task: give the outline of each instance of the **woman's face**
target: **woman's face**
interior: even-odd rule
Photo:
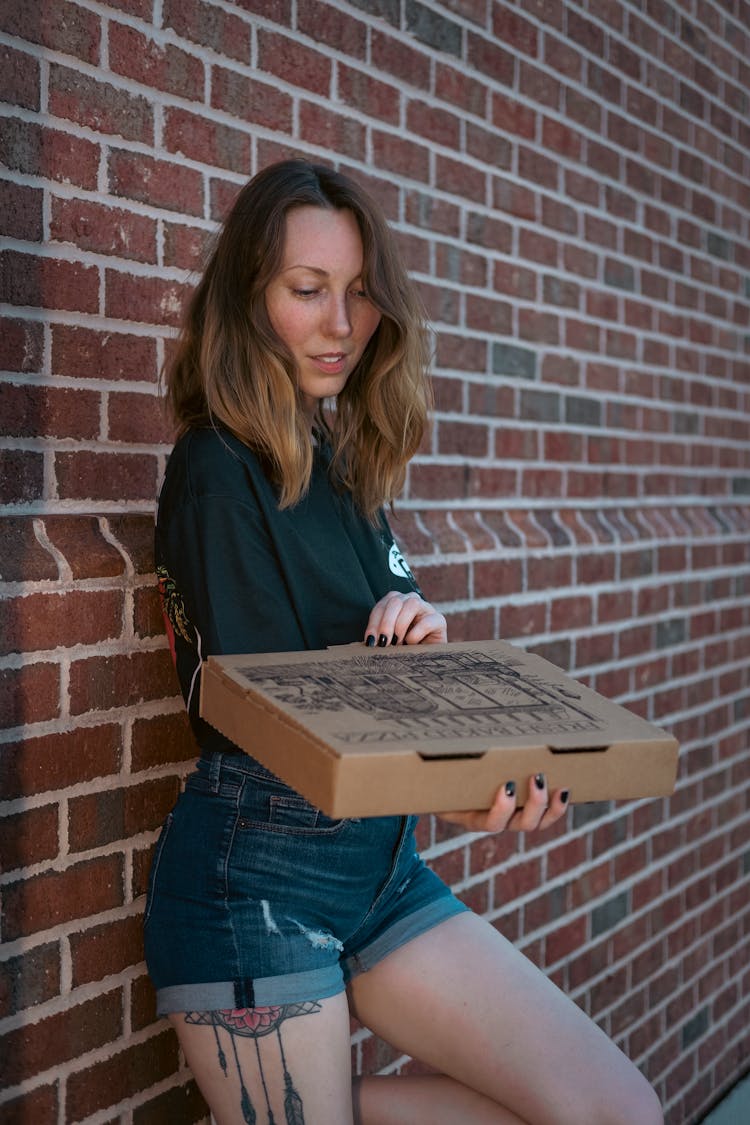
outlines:
[[[362,291],[363,249],[357,222],[352,212],[305,205],[293,209],[287,214],[283,255],[279,269],[268,285],[265,296],[266,307],[272,327],[291,353],[296,363],[298,383],[306,409],[312,416],[319,400],[336,395],[342,390],[380,321],[380,314]]]

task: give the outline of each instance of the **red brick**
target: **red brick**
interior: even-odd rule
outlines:
[[[0,777],[0,799],[9,800],[55,790],[118,772],[121,762],[121,732],[118,726],[109,724],[36,737],[29,737],[22,741],[6,744],[3,750],[4,768]]]
[[[56,561],[51,554],[37,539],[32,517],[8,517],[0,520],[0,538],[3,544],[3,557],[0,569],[0,577],[4,582],[36,581],[43,579],[58,579],[59,569]]]
[[[70,377],[112,380],[128,379],[155,383],[157,378],[157,362],[155,340],[146,336],[112,332],[103,332],[87,328],[69,325],[54,325],[52,332],[52,372],[56,374]]]
[[[58,1100],[59,1086],[57,1082],[53,1085],[37,1087],[9,1101],[2,1103],[2,1117],[3,1125],[28,1125],[32,1122],[53,1122],[59,1120]]]
[[[246,64],[250,64],[251,46],[251,28],[249,23],[209,3],[203,3],[199,0],[165,0],[163,18],[163,26],[172,28],[180,36],[213,50],[219,55],[227,56]]]
[[[469,31],[466,38],[467,45],[466,60],[471,68],[475,68],[492,79],[492,81],[508,87],[513,86],[515,66],[515,57],[513,52],[504,49],[483,36],[476,35]]]
[[[6,371],[28,373],[40,371],[42,363],[43,339],[43,328],[41,323],[2,317],[0,321],[0,368]]]
[[[97,15],[65,0],[53,5],[30,5],[14,4],[4,5],[0,12],[0,28],[11,35],[51,50],[78,57],[88,63],[95,65],[99,62],[100,20]]]
[[[0,602],[0,652],[32,652],[82,644],[91,644],[119,636],[123,627],[124,596],[122,591],[113,590],[93,591],[76,590],[65,593],[42,593],[20,596]]]
[[[400,121],[401,92],[399,88],[340,62],[338,70],[338,94],[343,102],[363,113],[394,125],[398,125]]]
[[[1,427],[4,435],[18,437],[50,437],[95,439],[99,436],[100,422],[100,394],[76,389],[34,385],[26,383],[22,385],[5,384],[2,392],[3,408]]]
[[[153,541],[153,520],[149,515],[129,514],[109,516],[108,521],[109,529],[129,558],[137,575],[154,575]]]
[[[19,504],[41,499],[44,491],[44,470],[42,453],[23,450],[0,450],[0,503],[9,504]]]
[[[60,994],[60,949],[57,940],[36,946],[18,955],[6,958],[0,965],[0,1013],[4,1019],[52,999]]]
[[[560,926],[545,936],[545,964],[550,966],[569,957],[584,946],[587,938],[585,917],[580,917]]]
[[[16,868],[25,867],[57,856],[59,844],[58,839],[58,805],[48,805],[40,808],[33,808],[17,814],[7,814],[0,822],[0,871],[7,872]]]
[[[377,72],[390,74],[397,78],[400,83],[404,81],[404,76],[408,75],[409,85],[425,89],[430,89],[431,61],[427,54],[416,50],[401,41],[394,38],[378,29],[372,28],[371,33],[371,63]]]
[[[18,105],[31,110],[39,110],[39,63],[36,57],[3,44],[0,48],[0,100],[8,104]]]
[[[245,172],[251,165],[251,139],[248,133],[211,119],[179,108],[167,108],[165,112],[164,135],[164,146],[168,152],[183,155],[193,160],[238,172]]]
[[[5,1077],[10,1086],[30,1078],[40,1072],[84,1054],[117,1038],[122,1032],[122,996],[118,989],[103,996],[69,1007],[65,1011],[20,1028],[4,1037],[3,1049],[7,1067]]]
[[[53,198],[50,237],[54,241],[71,243],[80,249],[89,250],[111,256],[156,263],[156,221],[121,209],[111,208],[84,200]]]
[[[55,460],[59,499],[84,499],[122,501],[130,499],[152,500],[156,494],[156,458],[151,455],[83,451],[72,453],[57,453]]]
[[[203,217],[203,176],[199,171],[186,167],[183,163],[151,158],[147,155],[114,149],[110,152],[108,168],[109,189],[114,195],[131,199],[158,207]]]
[[[107,790],[69,799],[68,827],[71,852],[86,851],[158,828],[177,797],[179,782],[176,777],[167,777],[121,789]]]
[[[164,1122],[179,1122],[183,1125],[198,1125],[207,1118],[208,1109],[198,1088],[193,1081],[185,1085],[169,1089],[134,1108],[133,1113],[133,1125],[164,1125]]]
[[[504,5],[495,3],[492,14],[492,29],[494,37],[507,47],[537,58],[539,44],[538,37],[538,31],[535,25]]]
[[[420,576],[424,587],[430,600],[434,602],[465,600],[468,596],[468,581],[469,569],[467,563],[447,563],[436,566],[422,565]]]
[[[91,142],[64,132],[42,127],[34,122],[12,119],[4,119],[3,129],[0,133],[0,158],[7,167],[31,175],[38,175],[59,182],[70,183],[96,191],[99,160],[99,146]]]
[[[145,700],[167,698],[174,695],[176,683],[169,653],[166,649],[153,650],[107,657],[92,657],[74,661],[71,666],[70,677],[71,713],[82,714],[94,710],[107,710],[114,707],[126,707]]]
[[[49,84],[49,107],[52,114],[106,135],[115,135],[152,145],[154,136],[153,107],[147,99],[57,64],[51,62]]]
[[[299,108],[299,122],[300,138],[304,141],[321,145],[332,152],[341,153],[355,160],[365,160],[365,127],[358,121],[309,102],[301,101]]]
[[[508,302],[467,294],[466,299],[466,323],[469,328],[499,335],[507,335],[511,332],[512,320],[512,305]]]
[[[58,665],[50,663],[25,664],[19,668],[0,669],[0,730],[57,718],[59,713],[60,699],[60,679]]]
[[[43,237],[42,194],[41,189],[5,181],[0,181],[0,234],[9,237],[32,242],[41,242]]]
[[[209,231],[180,223],[173,223],[165,221],[163,225],[164,234],[163,251],[163,261],[165,266],[173,266],[192,271],[200,271],[207,259],[211,238]]]
[[[367,27],[363,22],[341,11],[339,5],[323,3],[318,0],[297,0],[297,24],[300,31],[318,42],[341,52],[351,58],[365,60],[367,36]]]
[[[84,918],[121,905],[123,900],[123,872],[121,856],[109,856],[73,865],[62,871],[52,871],[7,884],[3,892],[3,906],[4,914],[3,931],[5,940],[12,940],[74,920]]]
[[[151,276],[134,276],[107,269],[105,276],[105,310],[107,315],[118,319],[156,324],[177,326],[181,323],[183,306],[190,291],[187,285]]]
[[[332,65],[327,53],[317,51],[288,36],[265,30],[258,29],[258,69],[274,75],[292,84],[302,88],[307,92],[328,96],[330,92]]]
[[[288,94],[271,85],[215,65],[212,71],[211,92],[211,105],[241,119],[263,125],[267,128],[290,133],[292,125],[292,99]]]
[[[127,442],[134,444],[147,443],[152,445],[161,444],[170,444],[174,438],[174,428],[168,417],[164,400],[154,395],[119,392],[114,392],[109,395],[107,422],[108,426],[107,435],[110,441]]]
[[[69,1121],[79,1121],[108,1106],[116,1104],[134,1096],[172,1075],[178,1068],[177,1040],[170,1028],[142,1043],[135,1044],[99,1062],[94,1063],[68,1077],[66,1107]]]
[[[132,761],[134,771],[169,764],[180,764],[194,760],[199,754],[185,711],[181,711],[157,716],[149,719],[138,719],[133,723],[132,742]]]
[[[486,118],[488,91],[486,84],[471,77],[464,71],[436,61],[435,72],[435,93],[438,98],[454,105],[466,112],[480,118]]]
[[[438,154],[436,158],[436,177],[443,190],[450,192],[481,204],[485,203],[487,196],[487,177],[483,170],[473,168],[464,161],[456,160]]]
[[[5,300],[12,304],[93,313],[98,312],[99,294],[99,276],[96,268],[69,261],[41,258],[11,250],[0,253],[0,285]]]
[[[501,608],[501,626],[500,635],[509,639],[518,638],[529,635],[543,633],[545,629],[546,606],[541,603],[515,605],[504,603]]]
[[[98,517],[81,515],[67,516],[57,516],[51,515],[44,520],[44,529],[52,545],[62,553],[74,579],[112,577],[124,573],[125,565],[120,552],[102,534]]]
[[[149,38],[134,28],[111,21],[109,25],[109,64],[112,71],[126,76],[150,88],[160,89],[187,99],[202,101],[204,96],[204,65],[201,60],[170,43],[160,44]]]
[[[427,147],[395,135],[383,133],[373,128],[372,135],[373,156],[378,167],[412,179],[429,182],[430,153]]]

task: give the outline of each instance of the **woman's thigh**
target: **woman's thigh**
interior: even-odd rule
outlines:
[[[623,1054],[588,1017],[488,923],[469,913],[446,921],[402,947],[350,983],[350,1003],[357,1018],[391,1044],[491,1098],[531,1125],[656,1125],[663,1120],[652,1088]]]
[[[345,993],[336,996],[322,1001],[261,1008],[171,1014],[169,1019],[175,1029],[189,1065],[218,1125],[245,1125],[249,1122],[281,1121],[296,1125],[352,1125],[349,1012]]]

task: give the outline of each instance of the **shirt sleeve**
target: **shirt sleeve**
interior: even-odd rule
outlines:
[[[172,516],[162,536],[162,558],[184,605],[185,616],[197,635],[201,657],[221,654],[300,650],[306,646],[274,547],[259,510],[232,497],[203,496],[193,499]]]

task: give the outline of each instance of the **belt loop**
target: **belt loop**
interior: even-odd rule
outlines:
[[[211,794],[218,794],[220,786],[220,776],[222,761],[222,754],[216,751],[211,757],[209,773],[209,790]]]

